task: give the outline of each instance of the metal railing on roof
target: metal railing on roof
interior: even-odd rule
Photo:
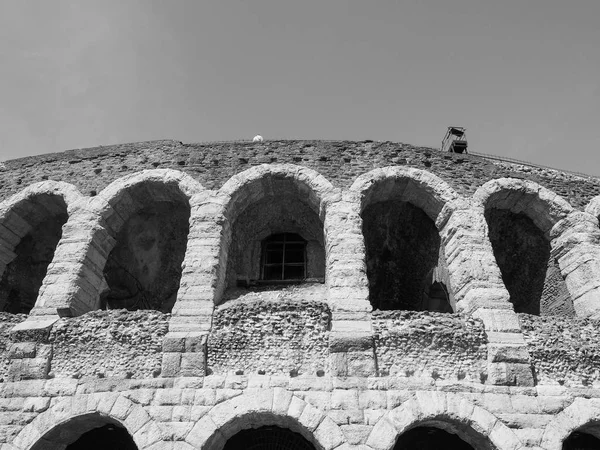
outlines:
[[[504,162],[522,165],[531,167],[536,168],[553,170],[559,172],[577,176],[585,178],[590,178],[599,179],[600,176],[592,175],[574,171],[565,170],[526,161],[516,159],[508,157],[485,154],[472,151],[469,151],[469,155],[472,155],[495,161]]]

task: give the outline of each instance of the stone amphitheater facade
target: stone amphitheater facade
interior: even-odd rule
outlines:
[[[77,150],[7,161],[0,166],[0,352],[0,450],[115,448],[146,450],[217,450],[252,449],[381,450],[445,447],[506,450],[596,448],[600,437],[600,179],[545,169],[387,142],[268,141],[195,144],[160,141]]]

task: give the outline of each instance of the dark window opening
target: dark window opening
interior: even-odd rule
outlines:
[[[286,281],[301,280],[306,278],[306,242],[302,237],[297,234],[289,233],[273,234],[262,242],[262,280],[267,281]]]
[[[314,446],[299,434],[286,429],[275,426],[264,426],[259,428],[243,430],[228,440],[223,450],[314,450]]]

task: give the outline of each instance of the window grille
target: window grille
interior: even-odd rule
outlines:
[[[289,233],[273,234],[263,241],[262,250],[262,280],[269,281],[301,280],[306,278],[306,242],[302,237],[297,234]]]

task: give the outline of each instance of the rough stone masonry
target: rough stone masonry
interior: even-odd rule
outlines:
[[[107,448],[134,450],[233,450],[237,449],[374,450],[446,448],[495,450],[600,448],[600,179],[392,142],[271,141],[188,144],[172,141],[157,141],[69,151],[3,162],[0,172],[0,450],[69,450]]]

